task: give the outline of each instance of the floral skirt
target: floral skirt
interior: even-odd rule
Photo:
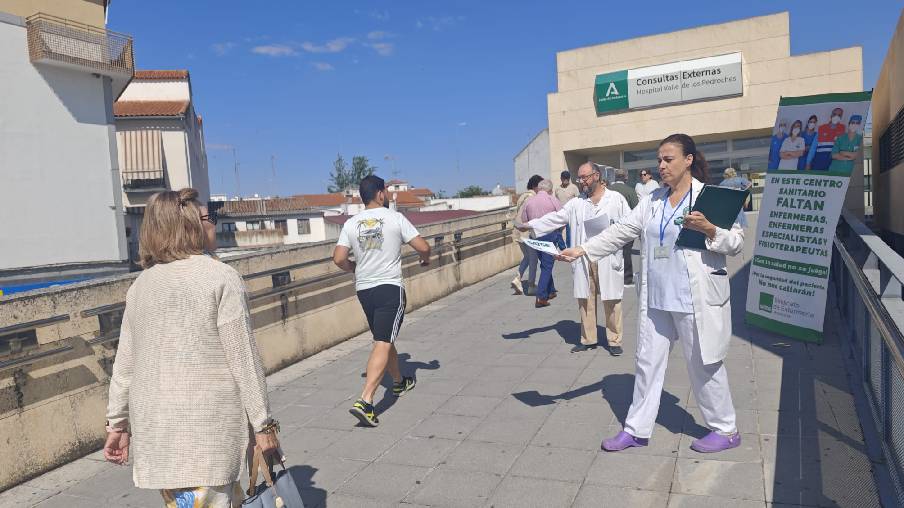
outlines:
[[[160,490],[165,502],[165,508],[240,508],[244,498],[240,485],[236,482],[228,485],[212,487],[200,487],[181,489],[164,489]]]

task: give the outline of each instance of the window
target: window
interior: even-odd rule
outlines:
[[[723,153],[728,151],[728,145],[727,141],[718,141],[714,142],[696,143],[697,150],[702,151],[705,155],[719,153]]]
[[[221,223],[221,231],[224,232],[233,232],[237,231],[236,224],[234,223]]]
[[[754,138],[736,139],[732,141],[732,149],[736,151],[752,149],[769,149],[771,138],[769,137],[758,137]]]
[[[303,219],[299,218],[297,221],[297,231],[299,235],[306,235],[311,234],[310,219]]]
[[[274,221],[275,229],[280,231],[284,236],[288,235],[287,220],[276,220]]]
[[[37,348],[38,346],[35,329],[19,332],[0,337],[0,356],[4,356],[21,353],[28,350]]]
[[[904,161],[904,108],[902,108],[888,126],[885,131],[879,139],[878,147],[880,167],[879,168],[880,174],[888,171]]]
[[[265,229],[262,221],[250,221],[246,222],[246,230],[250,231],[253,230],[258,230]]]
[[[653,161],[657,160],[658,154],[658,148],[654,149],[648,150],[628,151],[624,152],[624,162],[630,162],[648,160]]]

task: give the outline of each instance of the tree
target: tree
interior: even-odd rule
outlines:
[[[350,185],[350,179],[351,175],[348,169],[343,157],[337,153],[337,158],[334,162],[334,167],[330,175],[330,183],[327,190],[331,193],[344,192]]]
[[[462,189],[456,193],[455,198],[465,198],[479,196],[487,195],[489,193],[478,185],[471,185]]]
[[[352,165],[350,175],[350,184],[357,187],[365,177],[373,175],[377,167],[370,165],[368,158],[365,156],[353,156]]]

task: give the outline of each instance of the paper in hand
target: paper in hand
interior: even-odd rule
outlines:
[[[553,255],[558,255],[560,252],[558,248],[551,242],[532,239],[523,239],[522,241],[528,246],[540,252],[544,252]]]
[[[607,213],[593,218],[584,220],[584,227],[586,236],[588,239],[598,235],[604,231],[610,224],[610,223]]]

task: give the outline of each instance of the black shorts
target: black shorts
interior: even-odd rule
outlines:
[[[404,288],[390,284],[385,284],[358,291],[357,295],[368,321],[369,327],[373,334],[374,340],[383,342],[394,343],[404,318],[406,300]]]

